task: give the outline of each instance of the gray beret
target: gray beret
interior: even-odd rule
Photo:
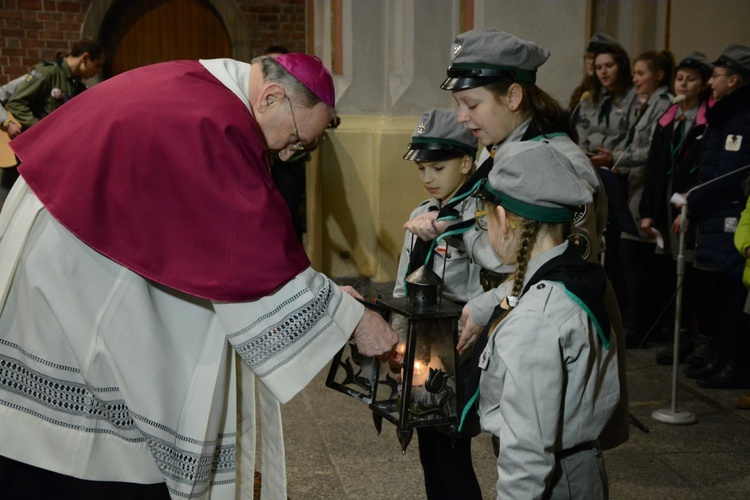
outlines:
[[[439,161],[468,155],[475,158],[477,151],[477,140],[465,124],[459,122],[456,111],[444,109],[433,109],[422,115],[414,131],[407,151],[403,158],[412,161]]]
[[[618,41],[612,37],[604,33],[599,32],[595,34],[591,39],[586,49],[587,52],[597,53],[607,48],[612,46],[619,45]]]
[[[675,69],[676,71],[680,69],[686,68],[695,70],[699,72],[703,80],[707,81],[711,77],[712,67],[704,53],[695,51],[681,60]]]
[[[494,165],[488,177],[479,188],[475,195],[521,216],[527,219],[548,223],[559,223],[573,220],[574,212],[579,206],[591,203],[593,199],[591,189],[577,174],[570,160],[546,141],[521,141],[507,144],[498,150]]]
[[[713,63],[714,66],[726,67],[737,71],[745,77],[750,76],[750,48],[748,47],[736,44],[732,44],[724,50],[718,60]]]
[[[516,37],[496,28],[468,31],[457,36],[452,45],[451,64],[447,72],[448,76],[441,86],[444,90],[461,90],[486,85],[502,78],[509,78],[518,82],[536,83],[536,70],[549,58],[549,51],[533,43]]]

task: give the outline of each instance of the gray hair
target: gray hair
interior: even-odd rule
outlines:
[[[285,70],[286,69],[272,57],[265,55],[252,59],[251,64],[259,63],[263,72],[264,80],[276,83],[282,86],[290,94],[298,98],[300,102],[304,107],[311,108],[318,104],[321,100],[295,77]],[[326,105],[331,115],[335,112],[330,106]]]

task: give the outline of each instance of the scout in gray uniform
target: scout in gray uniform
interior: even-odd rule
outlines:
[[[30,127],[73,97],[86,89],[81,79],[88,79],[97,74],[105,59],[103,48],[99,41],[88,38],[84,38],[74,45],[69,56],[59,57],[53,61],[45,61],[34,66],[26,77],[24,82],[19,86],[6,106],[6,110],[26,129]]]
[[[410,220],[424,213],[439,211],[445,201],[449,201],[474,170],[474,160],[477,150],[477,143],[467,128],[458,122],[456,112],[444,109],[434,109],[422,115],[412,135],[412,140],[403,159],[416,162],[421,182],[432,197],[422,203],[411,213]],[[405,297],[404,277],[425,264],[428,258],[437,274],[444,278],[443,297],[451,301],[463,303],[483,292],[479,284],[479,267],[470,263],[465,247],[459,239],[439,239],[433,247],[433,240],[425,242],[407,230],[402,250],[393,295],[397,297]],[[473,218],[476,204],[474,198],[466,197],[458,205],[460,213],[469,213]]]
[[[593,88],[588,95],[583,95],[578,107],[576,125],[580,147],[591,155],[595,166],[611,167],[614,162],[612,150],[625,139],[628,128],[628,111],[632,102],[637,99],[632,80],[629,58],[623,48],[618,45],[602,45],[596,54],[594,61],[596,76]]]
[[[458,122],[455,111],[435,109],[422,115],[414,131],[404,159],[415,162],[419,170],[420,180],[431,196],[412,212],[410,219],[431,211],[437,212],[445,201],[449,201],[474,170],[474,160],[477,150],[476,140],[465,126]],[[442,297],[461,304],[482,292],[479,275],[480,268],[471,262],[461,238],[440,238],[424,241],[407,230],[399,264],[397,278],[393,293],[394,297],[405,297],[404,277],[425,265],[431,265],[435,272],[443,278]],[[420,458],[424,473],[425,487],[428,499],[456,498],[481,499],[481,490],[472,465],[471,448],[471,437],[480,431],[477,427],[453,440],[449,435],[434,427],[417,428]],[[475,213],[476,199],[466,196],[456,205],[460,216],[465,212],[472,219]],[[470,352],[466,351],[461,364],[463,371],[470,360]]]
[[[596,79],[594,60],[596,53],[600,51],[605,45],[617,45],[618,43],[615,39],[604,33],[596,33],[589,42],[584,53],[584,76],[580,84],[572,93],[568,109],[571,111],[571,119],[575,125],[578,120],[578,111],[581,102],[588,99],[594,86]]]
[[[673,96],[669,91],[672,80],[674,61],[669,51],[647,51],[636,58],[633,65],[635,89],[637,96],[630,104],[628,112],[628,132],[624,140],[616,146],[613,155],[615,162],[612,168],[624,189],[630,211],[636,223],[637,235],[621,231],[617,260],[622,274],[623,290],[618,292],[623,320],[626,331],[626,344],[628,348],[641,346],[649,329],[658,319],[659,313],[670,301],[671,287],[664,284],[672,281],[672,273],[665,270],[664,262],[658,262],[655,240],[650,240],[640,228],[639,206],[644,187],[646,165],[657,121],[670,106]]]
[[[515,37],[498,29],[473,30],[457,36],[453,44],[451,65],[448,69],[448,77],[441,86],[450,91],[458,105],[459,121],[467,124],[480,144],[493,151],[496,156],[516,142],[545,140],[568,159],[581,179],[591,188],[592,201],[578,208],[570,237],[586,260],[596,264],[601,249],[601,239],[607,219],[607,199],[597,174],[591,163],[572,138],[576,135],[566,113],[558,103],[535,84],[537,69],[549,58],[549,52],[533,43]],[[493,291],[471,300],[464,309],[462,333],[458,348],[469,346],[479,338],[482,327],[488,324],[494,310],[504,293],[503,286]],[[618,364],[623,385],[620,408],[602,438],[602,444],[605,449],[615,447],[628,439],[629,431],[625,377],[625,354],[623,346]],[[616,332],[622,333],[622,326],[616,299],[609,286],[607,292],[607,311]],[[480,157],[478,170],[468,184],[487,176],[496,161],[486,149]],[[439,217],[435,224],[442,233],[452,223]],[[617,342],[624,342],[624,335],[617,335]],[[539,183],[553,182],[540,178]],[[477,186],[472,185],[465,188],[471,190]]]
[[[498,309],[505,311],[492,326],[489,341],[480,357],[479,412],[482,428],[499,438],[497,496],[504,499],[559,498],[603,499],[608,497],[608,484],[598,437],[613,414],[620,399],[616,348],[604,302],[607,279],[601,266],[582,260],[573,245],[565,239],[577,206],[592,202],[591,189],[579,176],[568,158],[545,140],[538,142],[514,142],[496,154],[496,166],[475,194],[483,199],[487,212],[487,225],[493,247],[501,260],[518,262],[511,291]]]

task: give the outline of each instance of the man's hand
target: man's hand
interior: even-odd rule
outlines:
[[[462,352],[471,347],[476,341],[480,335],[483,329],[483,326],[478,325],[471,316],[469,306],[465,305],[462,311],[461,324],[462,322],[462,330],[457,345],[457,349]]]
[[[424,241],[431,241],[444,232],[451,224],[449,221],[436,221],[438,215],[438,211],[432,211],[420,215],[408,221],[404,224],[403,228],[411,232]]]
[[[340,287],[340,289],[349,295],[360,300],[365,300],[363,296],[355,289],[351,286],[349,285],[345,285]]]
[[[353,333],[353,337],[356,343],[358,351],[364,356],[375,357],[381,362],[388,360],[393,354],[399,339],[398,335],[380,315],[369,309],[365,309],[365,313]]]

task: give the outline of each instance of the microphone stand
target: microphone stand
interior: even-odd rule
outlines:
[[[679,364],[680,337],[682,304],[682,297],[685,265],[684,256],[685,236],[687,220],[688,205],[686,201],[681,207],[681,218],[679,244],[679,250],[677,258],[677,284],[675,309],[672,382],[671,408],[655,410],[651,416],[658,422],[675,425],[683,425],[692,424],[697,421],[695,416],[690,411],[677,411],[677,388]],[[712,183],[750,168],[749,164],[693,187],[687,192],[685,198],[689,199],[691,193]]]

